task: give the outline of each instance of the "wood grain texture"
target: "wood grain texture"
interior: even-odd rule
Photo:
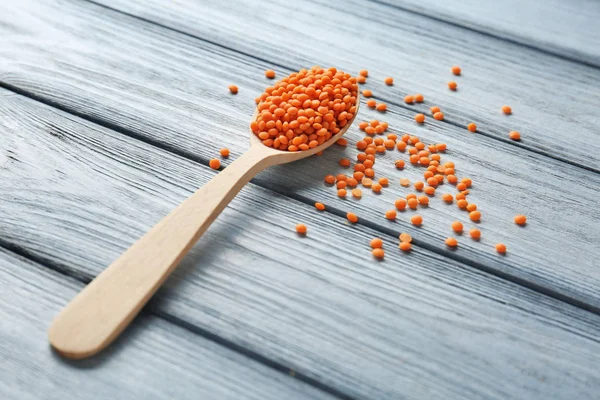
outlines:
[[[49,330],[49,340],[54,349],[66,358],[79,359],[91,356],[104,349],[124,330],[161,286],[202,235],[243,187],[260,172],[271,166],[289,163],[312,156],[335,144],[345,133],[354,121],[354,117],[347,121],[347,125],[325,142],[304,151],[283,151],[265,146],[255,134],[250,135],[251,148],[191,195],[161,220],[104,270],[69,303],[54,320]]]
[[[47,326],[63,304],[82,288],[82,283],[16,256],[0,248],[0,373],[0,397],[4,399],[121,399],[163,399],[167,398],[188,399],[279,399],[283,398],[304,399],[308,398],[329,399],[333,398],[301,382],[154,316],[141,315],[126,333],[108,351],[97,357],[81,362],[66,362],[51,351],[46,340]]]
[[[449,2],[442,0],[425,0],[421,1],[409,0],[376,0],[395,7],[399,7],[438,19],[470,28],[486,34],[490,34],[565,57],[600,67],[600,30],[596,22],[600,17],[600,3],[594,0],[551,0],[541,3],[534,0],[508,0],[504,1],[484,0],[469,0],[458,2]]]
[[[344,220],[251,184],[238,195],[189,254],[149,307],[152,312],[168,316],[256,353],[354,398],[394,399],[399,398],[489,399],[556,398],[595,398],[600,380],[598,369],[600,317],[482,273],[415,246],[410,255],[399,252],[396,239],[384,236],[385,262],[373,261],[368,242],[379,233],[360,225],[351,226]],[[206,167],[22,97],[1,90],[0,117],[4,127],[0,151],[11,159],[0,171],[3,189],[0,193],[0,240],[67,272],[89,278],[99,273],[137,238],[197,187],[205,183],[216,173]],[[298,237],[293,228],[300,221],[309,228],[307,237]],[[279,172],[294,174],[292,169]]]
[[[10,8],[4,15],[12,21],[29,20],[26,34],[14,29],[7,36],[3,80],[49,101],[118,129],[127,129],[129,134],[192,158],[205,161],[217,155],[219,147],[230,147],[233,159],[247,149],[248,123],[254,108],[253,100],[270,81],[263,77],[267,64],[250,59],[245,55],[148,24],[94,5],[66,1],[58,18],[52,18],[52,8],[43,1],[26,14],[27,6]],[[391,107],[385,115],[363,109],[360,119],[380,118],[388,121],[393,132],[412,132],[430,142],[446,142],[449,146],[448,158],[456,163],[459,176],[470,176],[475,183],[471,198],[484,211],[483,240],[478,243],[462,238],[459,252],[448,253],[443,242],[451,233],[449,224],[456,219],[465,219],[466,214],[435,200],[422,212],[426,222],[417,232],[408,222],[408,216],[403,213],[395,224],[386,220],[382,216],[398,195],[407,194],[396,185],[400,177],[421,178],[421,171],[410,168],[400,173],[393,168],[392,160],[407,157],[395,152],[385,155],[376,166],[377,173],[391,178],[394,185],[381,196],[366,196],[360,201],[338,199],[334,191],[321,187],[324,174],[341,172],[338,161],[344,154],[354,159],[355,151],[352,146],[345,151],[327,151],[323,157],[302,161],[299,166],[280,167],[258,176],[257,183],[308,202],[323,201],[343,212],[354,211],[364,220],[369,220],[380,229],[410,230],[424,243],[440,252],[457,255],[490,268],[499,273],[526,280],[597,307],[600,303],[597,287],[600,282],[599,258],[600,222],[597,212],[597,193],[600,186],[599,175],[539,155],[511,145],[470,133],[465,129],[430,119],[422,128],[413,124],[413,112],[399,107]],[[511,220],[516,213],[527,213],[530,223],[524,230],[515,226]],[[493,250],[493,244],[502,241],[509,245],[508,257],[499,257]],[[347,134],[352,144],[363,135],[354,126]],[[233,97],[226,88],[233,81],[242,89]],[[52,46],[38,43],[40,37],[52,42]],[[289,57],[307,53],[300,49]]]
[[[160,0],[99,0],[104,4],[238,51],[245,55],[270,62],[269,68],[279,66],[294,70],[309,65],[332,65],[355,73],[364,68],[369,69],[371,78],[366,85],[380,100],[417,112],[427,111],[431,105],[439,105],[444,111],[448,122],[466,128],[468,123],[475,122],[482,133],[507,142],[509,130],[521,131],[523,140],[517,145],[599,171],[600,145],[597,111],[600,106],[600,84],[598,69],[565,60],[511,43],[380,4],[361,0],[348,0],[341,8],[326,0],[289,2],[284,0],[270,1],[268,9],[257,13],[254,0],[186,2],[164,2]],[[406,94],[424,93],[424,105],[405,106],[402,100]],[[582,46],[593,48],[600,35],[596,34],[582,42]],[[452,76],[449,68],[459,64],[464,71],[461,77]],[[507,118],[499,109],[506,104],[513,107],[513,115]],[[395,78],[394,88],[388,88],[382,81],[387,75]],[[458,92],[448,90],[447,83],[450,79],[458,82]],[[322,24],[321,15],[331,15],[332,24]],[[280,15],[295,15],[281,20]],[[595,23],[590,29],[598,31]],[[451,1],[447,7],[455,7]]]

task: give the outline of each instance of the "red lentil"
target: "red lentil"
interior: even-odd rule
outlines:
[[[386,219],[391,220],[395,220],[397,215],[397,214],[396,210],[392,210],[394,209],[386,211],[385,215]]]
[[[474,228],[470,230],[470,236],[475,240],[479,240],[481,236],[481,232],[479,229],[475,228]]]
[[[381,177],[378,181],[380,185],[385,186],[389,185],[389,181],[388,178],[384,177]]]
[[[508,115],[512,114],[512,110],[510,106],[504,105],[501,109],[504,114]]]
[[[435,187],[429,186],[428,186],[424,188],[424,192],[428,195],[433,196],[435,193]]]
[[[346,216],[348,221],[352,223],[356,223],[358,222],[358,218],[354,213],[350,212],[348,212]]]
[[[346,189],[342,188],[343,189],[338,189],[337,195],[340,197],[344,197],[348,194],[347,193]]]
[[[326,208],[324,204],[319,202],[316,202],[315,204],[315,208],[318,210],[322,211]]]
[[[366,103],[369,108],[375,108],[376,106],[376,101],[373,99],[368,99]]]
[[[275,72],[276,71],[270,70],[266,70],[265,72],[265,76],[270,79],[274,79],[276,75]]]
[[[362,191],[360,189],[356,188],[351,191],[353,197],[357,198],[361,198],[362,196]]]
[[[471,132],[475,132],[477,131],[477,127],[475,123],[469,123],[467,127],[467,129]]]
[[[441,112],[437,112],[433,115],[434,119],[439,120],[443,120],[444,118],[444,114]]]
[[[325,183],[330,184],[334,184],[336,179],[336,177],[332,175],[326,175],[324,179]]]
[[[407,201],[404,199],[400,198],[396,200],[394,204],[397,209],[401,211],[406,209]]]
[[[514,218],[514,222],[519,225],[525,225],[527,221],[527,219],[525,215],[516,215]]]
[[[424,100],[424,96],[421,94],[415,94],[414,97],[414,101],[418,103],[422,103]]]
[[[457,83],[455,81],[452,81],[448,82],[448,85],[449,89],[455,91],[457,88]]]
[[[408,104],[413,104],[414,102],[414,97],[411,95],[406,95],[404,99],[404,102]]]
[[[307,229],[306,225],[302,224],[297,224],[295,230],[296,228],[297,233],[302,234],[302,235],[306,234],[307,230]]]
[[[464,232],[463,231],[463,224],[459,221],[455,221],[451,223],[452,230],[453,230],[458,233]]]
[[[400,250],[407,252],[410,251],[412,246],[410,242],[401,242],[399,245]]]
[[[384,250],[380,248],[375,248],[377,249],[373,249],[372,252],[373,256],[379,259],[383,259],[384,257]]]
[[[225,158],[228,157],[229,157],[230,153],[229,149],[225,148],[221,148],[220,151],[220,155]]]
[[[446,193],[442,195],[442,199],[446,202],[448,203],[452,203],[453,201],[453,197],[450,193]]]
[[[387,105],[383,103],[379,103],[376,107],[377,111],[384,112],[387,110]]]
[[[521,138],[520,133],[517,131],[511,131],[509,134],[510,139],[511,139],[515,141],[519,141]]]
[[[457,242],[456,238],[450,237],[448,238],[447,238],[445,242],[447,246],[452,247],[457,247],[458,245],[458,240]]]
[[[411,218],[411,223],[416,226],[421,226],[423,221],[423,218],[419,215],[413,215]]]
[[[432,106],[434,107],[430,107],[430,111],[432,115],[436,114],[436,113],[440,112],[440,107],[436,106]]]
[[[373,248],[382,248],[383,244],[383,241],[379,238],[375,238],[371,240],[370,245]]]
[[[458,66],[453,66],[451,69],[451,70],[453,74],[458,76],[461,75],[461,68]]]
[[[381,192],[382,186],[380,183],[374,182],[376,183],[372,183],[371,189],[372,187],[373,192],[377,193]]]
[[[346,180],[346,182],[348,187],[356,187],[358,184],[357,179],[353,178],[355,177],[351,177]]]
[[[502,243],[499,243],[495,245],[495,248],[498,253],[505,254],[507,250],[507,249],[506,245]]]
[[[386,77],[384,80],[385,84],[389,86],[393,85],[393,78],[389,77]]]
[[[211,159],[209,162],[209,164],[210,168],[215,169],[215,170],[220,168],[220,160],[216,159]]]
[[[473,221],[479,221],[481,217],[481,212],[477,210],[473,211],[472,210],[469,214],[469,218]]]
[[[366,97],[372,97],[372,91],[368,89],[365,89],[362,91],[362,95]]]
[[[420,114],[416,114],[414,118],[416,122],[421,124],[425,122],[425,115],[421,113]]]
[[[362,76],[366,78],[367,76],[368,78],[368,71],[364,69],[362,70],[361,71],[360,69],[359,74]]]
[[[238,92],[238,87],[235,85],[229,85],[229,89],[232,94],[237,94]]]

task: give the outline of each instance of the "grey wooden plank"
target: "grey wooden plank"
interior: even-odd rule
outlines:
[[[600,85],[598,69],[565,60],[511,43],[380,4],[361,0],[347,0],[342,8],[328,0],[271,1],[267,10],[257,13],[255,0],[186,2],[99,0],[103,4],[214,42],[281,66],[293,69],[315,64],[336,66],[356,73],[363,68],[369,69],[371,78],[366,85],[382,100],[404,106],[402,100],[406,94],[423,93],[426,100],[424,104],[407,107],[415,113],[425,111],[435,104],[444,110],[447,121],[465,127],[474,121],[483,133],[508,142],[508,131],[521,131],[523,139],[519,145],[554,157],[558,157],[600,171],[599,130],[594,116],[600,105]],[[452,76],[449,68],[458,64],[464,69],[461,77]],[[507,118],[499,109],[506,104],[513,107],[513,115]],[[391,89],[382,82],[385,76],[395,76],[395,86]],[[447,82],[451,80],[458,81],[458,92],[448,91]],[[321,15],[328,15],[333,23],[322,25]],[[597,38],[584,42],[592,47]],[[281,20],[280,15],[294,15]]]
[[[302,382],[272,369],[154,316],[144,315],[137,318],[131,328],[108,350],[94,358],[76,362],[65,361],[50,350],[46,334],[49,323],[64,304],[82,288],[82,283],[49,270],[0,248],[0,382],[0,397],[4,399],[138,399],[197,399],[201,398],[220,399],[277,399],[286,398],[303,399],[310,398],[329,399],[334,398]]]
[[[24,20],[37,34],[13,32],[7,40],[9,51],[5,52],[6,72],[3,79],[44,99],[110,125],[116,125],[143,139],[196,159],[205,160],[214,157],[223,144],[231,149],[234,157],[247,149],[248,121],[253,111],[253,99],[268,83],[262,72],[268,65],[238,53],[138,21],[90,4],[65,2],[59,18],[52,17],[51,3],[38,2],[34,12],[18,17],[28,6],[9,8],[9,20]],[[285,166],[260,175],[256,182],[292,196],[328,203],[343,211],[351,209],[383,229],[410,230],[436,251],[462,256],[502,274],[525,280],[598,308],[600,300],[596,287],[600,282],[598,265],[600,228],[596,197],[600,182],[599,175],[445,124],[433,121],[420,128],[413,123],[411,111],[393,106],[384,117],[363,107],[362,119],[385,118],[394,132],[412,132],[431,142],[447,142],[450,149],[447,158],[457,163],[460,177],[469,176],[475,181],[472,198],[484,212],[484,239],[478,243],[462,239],[459,252],[448,253],[443,241],[450,234],[449,225],[455,219],[465,219],[465,214],[436,200],[423,212],[426,222],[418,231],[413,229],[404,213],[396,225],[384,219],[383,214],[403,192],[397,185],[399,177],[418,178],[422,172],[408,167],[404,173],[394,170],[392,160],[403,155],[393,152],[382,157],[376,168],[379,173],[393,179],[394,187],[380,196],[365,196],[360,202],[339,200],[333,190],[323,190],[323,174],[343,171],[336,163],[345,153],[354,159],[355,149],[327,151],[325,156],[291,166]],[[527,213],[531,221],[525,230],[511,223],[516,213]],[[509,247],[509,256],[499,257],[492,249],[493,243],[505,241]],[[57,42],[52,50],[40,49],[36,37]],[[233,81],[242,88],[237,96],[230,95],[226,88]],[[352,128],[347,135],[353,144],[361,135],[357,128]],[[84,32],[95,32],[89,39]]]
[[[598,370],[600,317],[470,268],[416,246],[409,255],[399,252],[396,239],[384,236],[386,259],[379,263],[371,257],[368,241],[381,233],[360,225],[350,226],[345,220],[251,184],[245,188],[201,239],[151,306],[152,311],[218,336],[355,398],[438,398],[453,399],[476,398],[595,398],[600,380]],[[99,272],[197,186],[206,182],[216,171],[20,96],[0,91],[0,118],[4,126],[0,150],[9,160],[0,171],[3,189],[0,193],[0,240],[62,270],[89,278]],[[292,227],[299,221],[309,225],[308,236],[299,238]]]
[[[568,1],[550,0],[541,3],[534,0],[508,0],[504,1],[482,0],[467,0],[459,2],[449,2],[441,0],[425,0],[421,1],[407,0],[376,0],[395,7],[399,7],[432,17],[504,38],[509,40],[600,67],[600,31],[596,22],[600,17],[600,2],[593,0],[572,0]]]

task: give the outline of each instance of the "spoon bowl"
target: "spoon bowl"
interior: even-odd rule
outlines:
[[[356,103],[356,111],[352,119],[336,134],[322,144],[311,149],[298,151],[286,151],[272,148],[264,145],[259,137],[251,132],[250,137],[251,148],[250,151],[262,152],[267,157],[276,158],[278,162],[274,165],[292,162],[314,155],[324,150],[332,145],[343,136],[350,127],[358,114],[360,103],[360,92],[357,90]],[[256,120],[258,113],[258,108],[253,115],[252,120]]]
[[[292,162],[311,156],[329,147],[344,135],[356,118],[361,98],[357,91],[356,102],[356,111],[349,122],[326,142],[311,149],[292,152],[280,150],[265,146],[255,134],[251,133],[249,150],[223,170],[170,213],[127,250],[78,294],[59,314],[53,321],[48,334],[51,345],[59,354],[67,358],[80,359],[96,354],[110,344],[128,325],[159,288],[191,248],[243,186],[261,171],[270,166]],[[258,109],[253,116],[254,121],[258,114]]]

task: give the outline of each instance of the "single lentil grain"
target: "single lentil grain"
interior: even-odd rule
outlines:
[[[380,248],[375,248],[377,249],[373,249],[372,252],[373,256],[379,259],[383,259],[384,257],[384,250]]]
[[[421,113],[420,114],[416,114],[414,118],[416,122],[421,124],[424,123],[425,119],[425,115]]]
[[[469,214],[469,218],[473,221],[475,222],[480,220],[481,216],[481,212],[477,210],[473,211],[472,210]]]
[[[354,213],[350,212],[348,212],[346,216],[348,221],[352,223],[356,223],[358,222],[358,218]]]
[[[458,233],[464,232],[463,231],[463,224],[459,221],[455,221],[451,223],[452,230],[453,230]]]
[[[320,211],[326,210],[324,209],[326,208],[324,204],[319,202],[316,202],[315,204],[315,208]]]
[[[306,234],[307,230],[307,229],[306,225],[302,224],[298,224],[297,223],[296,228],[297,233],[302,234]]]
[[[514,222],[519,225],[525,225],[527,221],[527,219],[525,215],[516,215],[514,218]]]
[[[421,226],[423,222],[423,218],[419,215],[413,215],[411,218],[411,223],[416,226]]]
[[[383,241],[379,238],[375,238],[371,240],[370,245],[373,248],[382,248],[383,244]]]
[[[507,249],[506,245],[502,243],[499,243],[495,245],[495,247],[496,251],[501,254],[505,254],[507,250]]]
[[[235,85],[229,85],[229,89],[232,94],[237,94],[238,92],[238,87]]]
[[[470,236],[475,240],[479,240],[481,236],[481,232],[479,229],[475,228],[474,228],[470,230]]]
[[[457,247],[458,245],[458,240],[457,242],[456,238],[450,237],[448,238],[447,238],[445,242],[447,246],[452,247]]]
[[[458,66],[453,66],[451,69],[451,70],[453,74],[458,76],[461,75],[461,68]]]
[[[399,242],[399,247],[402,251],[406,252],[410,251],[412,246],[410,242],[401,242],[400,244]]]
[[[209,164],[210,168],[215,169],[219,169],[220,165],[221,165],[220,160],[216,159],[211,159],[209,162]]]
[[[407,203],[408,202],[404,199],[400,198],[396,200],[394,204],[397,209],[401,211],[405,210]]]
[[[394,209],[386,211],[385,215],[386,219],[391,220],[395,220],[397,215],[397,214],[396,210],[392,210]]]
[[[475,132],[477,131],[477,127],[475,123],[469,123],[467,127],[467,129],[471,132]]]

